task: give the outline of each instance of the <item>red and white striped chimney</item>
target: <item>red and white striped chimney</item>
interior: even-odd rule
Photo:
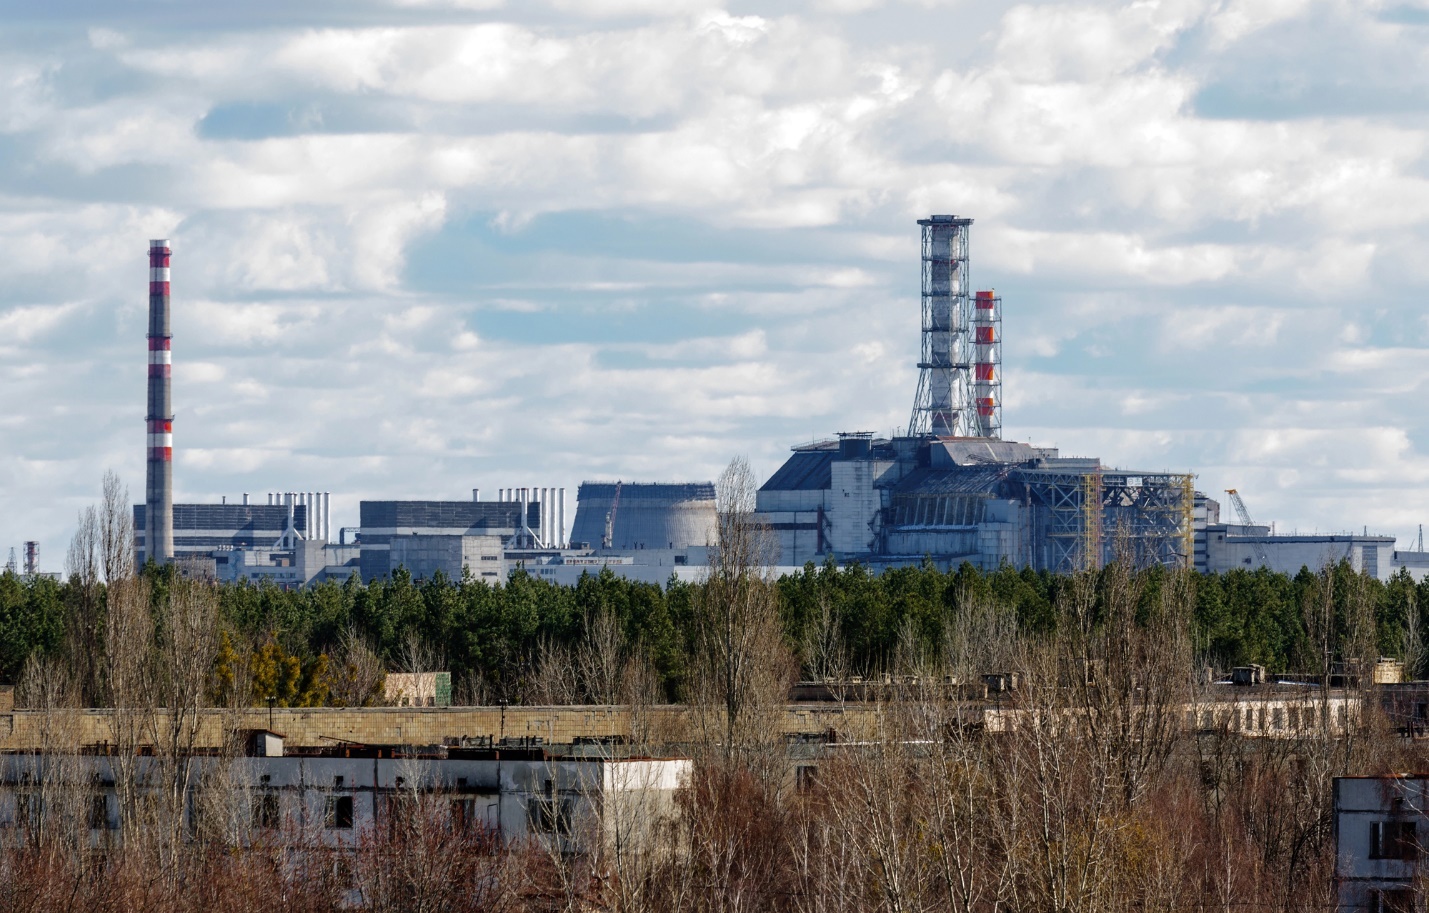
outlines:
[[[170,320],[170,250],[167,239],[151,240],[149,251],[150,270],[149,297],[147,424],[147,461],[145,511],[145,558],[160,564],[172,562],[174,555],[172,478],[171,343]]]

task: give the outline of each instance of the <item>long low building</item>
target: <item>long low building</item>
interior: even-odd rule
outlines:
[[[177,762],[189,768],[183,813],[192,827],[201,817],[238,844],[292,833],[312,837],[329,848],[351,847],[377,827],[412,812],[411,802],[428,800],[452,827],[489,833],[507,844],[535,838],[562,852],[587,852],[618,838],[628,844],[642,840],[677,812],[675,793],[690,780],[691,762],[687,759],[553,757],[538,748],[472,748],[338,747],[301,756],[285,756],[280,735],[258,730],[249,734],[250,755],[241,758],[193,757]],[[0,759],[0,827],[21,836],[52,809],[64,813],[66,801],[74,802],[94,836],[125,830],[118,779],[128,777],[138,794],[165,789],[161,760],[140,757],[122,766],[109,756],[64,756],[21,753]]]
[[[1394,537],[1349,534],[1327,535],[1270,535],[1268,530],[1212,524],[1204,529],[1206,570],[1217,573],[1238,569],[1253,570],[1261,567],[1294,576],[1307,567],[1312,573],[1347,560],[1354,570],[1383,581],[1388,580],[1397,569]]]

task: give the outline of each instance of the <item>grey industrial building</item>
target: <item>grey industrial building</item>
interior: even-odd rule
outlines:
[[[1347,560],[1355,571],[1359,571],[1384,582],[1397,570],[1393,537],[1349,534],[1321,535],[1272,535],[1266,527],[1249,529],[1228,525],[1208,526],[1205,532],[1207,570],[1221,573],[1235,569],[1253,570],[1263,566],[1278,572],[1294,575],[1304,568],[1314,571]]]
[[[500,501],[361,501],[359,527],[361,577],[364,581],[385,578],[401,566],[420,579],[431,578],[438,570],[452,578],[460,578],[465,567],[474,575],[494,582],[506,579],[505,550],[530,545],[528,531],[541,527],[541,510],[538,502]]]
[[[639,483],[586,481],[579,486],[577,498],[577,509],[571,535],[571,542],[608,552],[621,553],[645,550],[672,550],[712,544],[716,534],[716,493],[714,483]]]
[[[799,447],[757,493],[757,515],[776,535],[781,565],[799,565],[831,558],[879,567],[916,563],[929,559],[946,568],[966,561],[991,570],[1006,563],[1062,572],[1101,566],[1122,551],[1138,564],[1185,565],[1191,556],[1193,492],[1190,475],[1126,471],[1103,467],[1097,459],[1061,458],[1054,449],[995,439],[921,436],[878,439],[866,432],[842,433],[837,439]]]
[[[173,504],[173,558],[183,564],[187,572],[227,582],[272,582],[284,587],[300,587],[325,579],[345,579],[357,570],[358,553],[355,544],[326,542],[329,525],[325,493],[270,494],[267,504],[250,504],[246,495],[241,503]],[[142,504],[133,507],[136,536],[136,557],[141,566],[149,559],[146,537],[146,506]]]
[[[568,548],[555,510],[563,513],[564,499],[539,496],[554,489],[502,489],[501,501],[365,501],[360,506],[361,576],[366,581],[387,577],[400,566],[417,579],[429,579],[439,572],[454,580],[466,574],[489,583],[501,583],[517,566],[552,583],[573,584],[584,573],[598,573],[604,566],[619,574],[660,582],[705,563],[707,548],[716,532],[713,483],[664,483],[588,482],[581,484]]]
[[[288,536],[290,528],[306,538],[308,530],[308,508],[299,504],[291,508],[281,505],[231,504],[173,504],[173,558],[207,557],[217,549],[271,547]],[[141,565],[148,559],[146,532],[147,509],[143,503],[133,506],[137,557]]]

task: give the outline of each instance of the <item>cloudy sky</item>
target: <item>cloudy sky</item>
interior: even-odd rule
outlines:
[[[289,489],[333,491],[334,524],[355,526],[360,497],[468,498],[472,487],[579,484],[582,478],[709,479],[739,453],[767,476],[793,444],[840,430],[891,430],[907,423],[917,378],[917,218],[933,212],[973,216],[972,279],[1005,297],[1005,435],[1134,468],[1196,471],[1201,491],[1239,487],[1257,519],[1304,532],[1363,528],[1409,539],[1429,515],[1426,282],[1429,278],[1429,5],[1371,0],[1149,0],[1120,3],[858,0],[711,4],[706,0],[252,0],[241,4],[0,1],[0,549],[39,539],[45,568],[59,571],[76,516],[110,467],[142,498],[147,239],[173,239],[176,499],[189,501]]]

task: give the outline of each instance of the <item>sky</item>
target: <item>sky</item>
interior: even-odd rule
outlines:
[[[172,239],[176,501],[290,490],[331,491],[335,526],[355,526],[361,498],[455,499],[521,485],[575,488],[582,479],[711,480],[737,455],[767,478],[794,445],[847,429],[890,433],[908,423],[916,386],[919,314],[918,218],[939,212],[971,217],[971,283],[998,291],[1004,303],[1004,435],[1128,469],[1194,471],[1201,492],[1238,488],[1256,520],[1301,533],[1368,529],[1410,543],[1429,514],[1429,315],[1422,306],[1429,273],[1429,3],[1370,0],[1170,0],[1004,3],[991,0],[825,0],[713,4],[705,0],[252,0],[242,3],[0,1],[0,555],[38,539],[43,570],[61,570],[79,510],[97,501],[107,468],[143,499],[147,240]]]

